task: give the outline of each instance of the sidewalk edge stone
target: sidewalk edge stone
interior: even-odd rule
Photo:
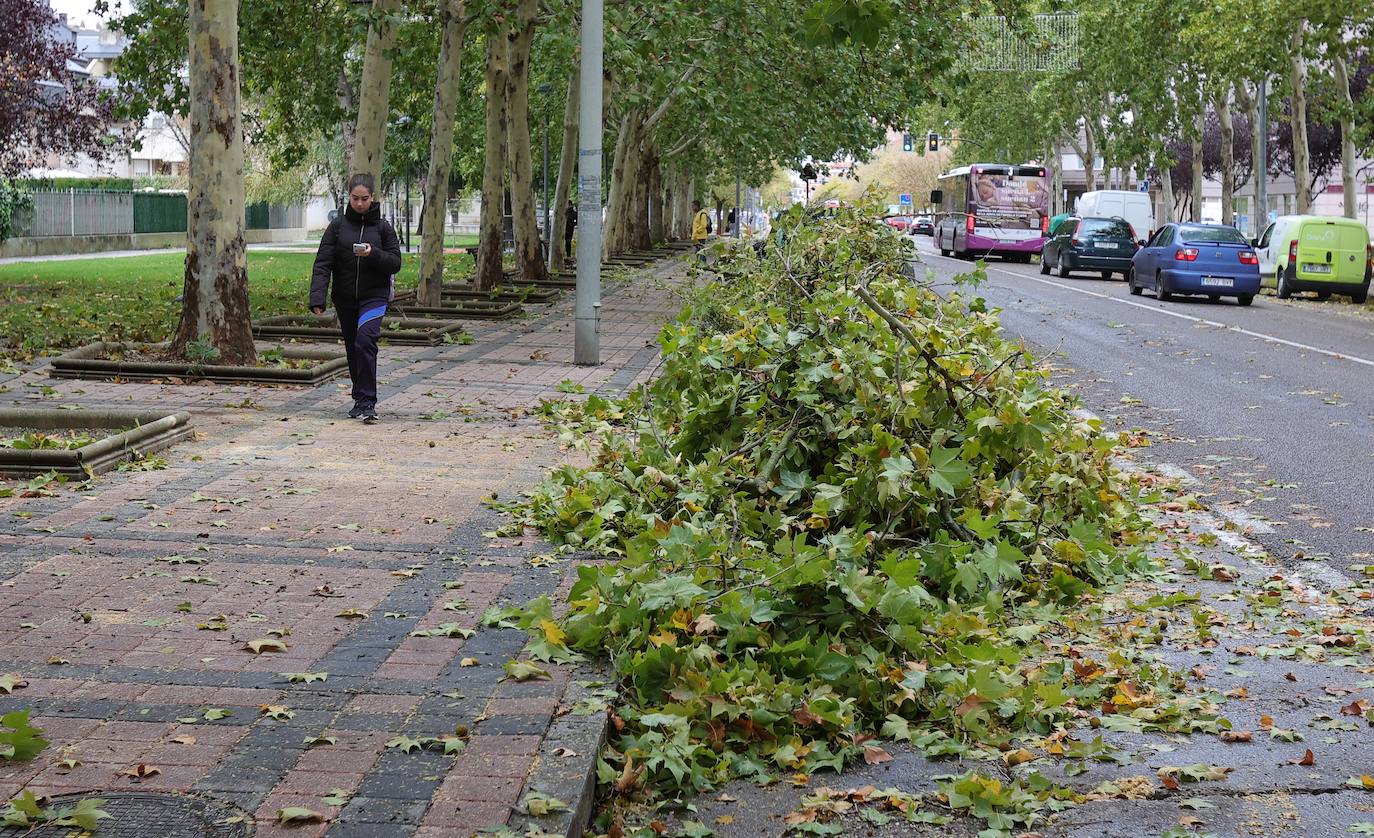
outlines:
[[[510,827],[523,834],[532,825],[546,832],[571,838],[581,838],[592,815],[596,786],[596,763],[607,736],[609,716],[604,712],[580,716],[568,712],[555,718],[542,742],[520,798],[533,789],[568,802],[568,809],[542,818],[535,818],[518,811],[512,813]],[[594,666],[583,666],[577,670],[563,700],[563,707],[570,708],[592,696],[591,689],[582,685],[588,682],[610,683],[610,671]],[[577,756],[559,756],[554,752],[566,748]]]

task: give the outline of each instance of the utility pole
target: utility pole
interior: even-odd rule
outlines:
[[[580,239],[576,263],[575,333],[574,363],[585,366],[599,365],[600,268],[602,245],[601,187],[603,122],[602,101],[604,21],[603,0],[582,0],[579,136],[579,214]]]
[[[740,237],[740,233],[743,211],[741,203],[741,179],[740,168],[737,162],[736,173],[735,208],[735,224],[732,236],[737,239]]]
[[[1254,169],[1256,200],[1255,216],[1256,220],[1255,235],[1259,236],[1268,222],[1267,197],[1267,94],[1268,81],[1266,75],[1260,81],[1258,93],[1257,113],[1259,125],[1253,129],[1257,131],[1259,160],[1253,161],[1252,168]]]

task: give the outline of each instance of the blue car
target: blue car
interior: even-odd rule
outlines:
[[[1128,280],[1131,294],[1140,295],[1145,288],[1153,289],[1159,301],[1167,301],[1175,295],[1205,295],[1214,302],[1225,296],[1235,297],[1240,306],[1250,306],[1260,287],[1259,261],[1251,245],[1239,231],[1230,226],[1188,223],[1170,223],[1160,228],[1134,256]]]

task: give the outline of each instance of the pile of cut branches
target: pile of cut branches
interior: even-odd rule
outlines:
[[[561,467],[515,509],[516,527],[534,526],[560,545],[610,556],[614,561],[582,568],[561,621],[546,599],[508,616],[533,633],[532,656],[559,661],[584,653],[610,656],[624,700],[602,774],[620,790],[690,794],[738,777],[765,778],[886,757],[875,736],[912,741],[930,752],[993,755],[1019,737],[1048,735],[1128,682],[1133,693],[1168,689],[1175,676],[1122,655],[1112,671],[1084,681],[1066,659],[1036,658],[1082,598],[1144,566],[1149,527],[1137,513],[1137,488],[1112,465],[1119,440],[1074,413],[1073,399],[1049,385],[1046,371],[1000,335],[996,316],[958,292],[943,297],[910,277],[910,244],[861,211],[843,211],[828,220],[793,219],[786,242],[726,256],[713,283],[691,296],[680,316],[661,331],[662,375],[623,404],[594,397],[547,406],[570,440],[582,439],[595,454],[590,467]]]

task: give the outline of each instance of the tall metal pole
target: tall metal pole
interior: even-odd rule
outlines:
[[[603,0],[582,0],[579,136],[579,243],[576,261],[575,338],[574,362],[579,365],[599,365],[600,268],[602,243],[601,185],[603,121],[602,103],[604,16]]]
[[[742,222],[743,208],[741,202],[741,180],[740,169],[737,163],[736,171],[735,208],[734,212],[735,218],[735,224],[732,236],[739,239],[741,230]]]
[[[1255,235],[1260,235],[1268,222],[1267,197],[1267,91],[1268,83],[1266,75],[1260,82],[1258,93],[1258,117],[1259,125],[1254,128],[1258,133],[1258,144],[1259,160],[1253,162],[1253,166],[1256,188],[1256,203],[1255,216],[1256,220]]]

